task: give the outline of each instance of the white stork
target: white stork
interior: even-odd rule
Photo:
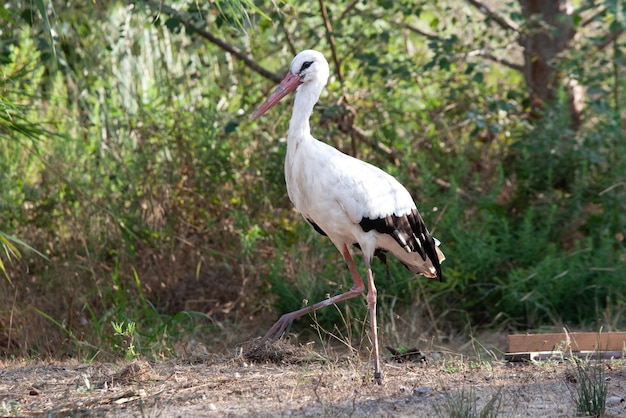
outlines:
[[[376,323],[376,291],[371,266],[373,256],[391,252],[412,272],[432,278],[442,279],[440,264],[445,255],[436,247],[440,244],[429,233],[408,191],[393,177],[376,167],[347,155],[313,137],[310,132],[309,118],[329,77],[329,65],[321,52],[306,49],[294,57],[286,77],[254,114],[252,120],[258,118],[289,93],[296,90],[292,116],[289,127],[285,165],[285,176],[288,194],[295,207],[319,234],[327,235],[344,257],[355,285],[348,291],[312,305],[284,315],[275,323],[260,341],[261,345],[268,340],[274,341],[287,332],[293,320],[318,309],[362,294],[365,286],[351,255],[350,248],[353,244],[362,250],[367,274],[368,290],[366,298],[369,310],[373,346],[374,368],[374,382],[382,383]]]

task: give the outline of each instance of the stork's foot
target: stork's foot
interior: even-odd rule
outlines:
[[[260,346],[268,341],[273,343],[283,336],[289,332],[292,323],[295,318],[292,311],[292,313],[282,315],[279,319],[268,331],[261,339],[259,342]]]
[[[380,372],[375,372],[374,375],[374,383],[378,385],[382,385],[382,373]]]

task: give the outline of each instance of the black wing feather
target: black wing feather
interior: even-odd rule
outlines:
[[[435,241],[428,231],[420,214],[416,209],[412,209],[410,213],[402,216],[391,215],[381,218],[371,219],[367,217],[363,217],[359,223],[362,229],[366,232],[373,230],[383,234],[387,234],[393,237],[399,245],[408,252],[417,252],[425,262],[428,256],[436,270],[438,277],[442,280],[441,268],[437,254]]]
[[[327,234],[314,222],[310,219],[309,218],[305,218],[314,229],[316,231],[320,234],[324,236],[327,236]]]

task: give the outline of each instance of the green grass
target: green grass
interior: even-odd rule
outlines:
[[[433,405],[434,414],[438,417],[455,418],[494,418],[498,416],[503,402],[502,388],[499,388],[496,393],[489,398],[482,407],[478,407],[478,398],[475,389],[471,387],[469,389],[463,388],[457,392],[447,395],[444,400],[438,402]]]
[[[603,416],[606,408],[606,400],[608,392],[608,382],[605,375],[605,366],[604,362],[597,362],[581,359],[574,357],[572,360],[576,378],[575,390],[572,394],[577,408],[577,412],[586,416],[599,417]]]

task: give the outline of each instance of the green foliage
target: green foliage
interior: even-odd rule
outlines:
[[[468,389],[462,388],[459,392],[448,395],[445,400],[434,404],[434,412],[438,417],[461,418],[483,418],[496,417],[500,414],[500,410],[502,405],[502,387],[490,398],[482,408],[477,407],[477,395],[473,387]]]
[[[270,268],[267,278],[271,293],[275,295],[273,304],[279,313],[287,313],[318,302],[336,294],[345,292],[352,286],[351,278],[340,255],[332,244],[312,230],[309,225],[298,220],[291,231],[285,232],[286,242],[281,239],[276,239],[275,244],[277,250],[275,258],[269,260]],[[341,310],[345,309],[341,305],[339,310],[329,308],[318,311],[315,315],[316,321],[327,330],[333,330],[333,324],[343,324]],[[356,313],[356,319],[362,318],[367,312],[366,305],[363,299],[357,299],[361,301],[350,302],[350,306]],[[310,321],[303,320],[293,325],[294,329],[310,329]],[[357,323],[345,325],[358,327]]]
[[[606,400],[608,392],[608,384],[605,375],[604,369],[605,365],[603,363],[597,364],[591,361],[581,359],[574,357],[573,360],[575,366],[576,386],[576,394],[574,398],[577,408],[577,412],[584,414],[586,416],[599,417],[603,416],[606,408]]]
[[[16,401],[11,401],[7,403],[3,402],[0,408],[2,408],[0,410],[4,416],[15,416],[15,417],[23,415],[23,413],[21,405]]]
[[[135,336],[136,326],[135,322],[129,322],[125,324],[124,322],[119,323],[111,322],[114,332],[114,336],[120,341],[113,346],[119,350],[123,350],[125,354],[124,356],[126,360],[131,361],[140,356],[136,351],[135,342]]]
[[[39,252],[38,251],[19,239],[4,233],[0,231],[0,247],[3,257],[9,261],[22,259],[22,255],[16,246],[20,246],[40,256],[45,259],[47,259],[47,257]],[[12,284],[11,280],[8,274],[2,258],[0,258],[0,269],[8,281]]]
[[[29,171],[27,166],[23,172],[23,162],[13,158],[15,152],[26,147],[34,147],[41,135],[48,133],[46,129],[37,123],[30,122],[28,116],[33,114],[24,103],[24,99],[35,94],[32,88],[26,88],[30,82],[38,83],[42,75],[42,69],[36,69],[32,62],[28,61],[29,52],[33,49],[33,44],[30,38],[30,31],[26,28],[22,33],[22,49],[14,46],[9,48],[10,53],[17,59],[5,66],[4,75],[5,86],[0,92],[0,132],[3,133],[0,163],[0,172],[19,177],[21,171],[25,177]],[[44,257],[43,255],[21,240],[0,230],[0,269],[10,284],[13,284],[7,271],[3,258],[10,263],[14,260],[19,260],[22,256],[16,245],[34,252]],[[0,177],[0,187],[5,198],[0,204],[0,213],[4,212],[7,216],[3,218],[5,222],[4,228],[12,227],[11,214],[21,209],[10,204],[22,196],[21,191],[14,187],[13,179],[6,176]],[[38,54],[34,52],[34,58],[38,59]],[[20,55],[21,50],[26,53]]]
[[[17,259],[21,258],[21,254],[11,240],[12,238],[1,232],[0,233],[0,249],[2,249],[3,257],[9,261],[13,259]],[[4,263],[0,257],[0,269],[8,281],[12,284],[10,277],[9,277]]]
[[[140,324],[135,343],[135,352],[155,357],[172,354],[175,342],[187,339],[213,324],[209,315],[188,310],[166,313],[167,306],[155,306],[143,292],[146,287],[152,291],[150,298],[156,302],[163,297],[153,292],[164,284],[165,277],[149,275],[148,283],[142,284],[133,263],[140,264],[148,257],[172,257],[180,251],[174,244],[180,239],[189,244],[189,233],[205,234],[223,224],[223,217],[216,208],[243,205],[245,190],[235,190],[235,185],[243,179],[238,175],[249,161],[243,153],[248,144],[236,142],[232,131],[218,124],[217,102],[187,72],[202,68],[198,61],[190,64],[173,53],[175,46],[162,42],[167,33],[149,25],[128,36],[115,35],[106,24],[89,33],[83,31],[84,20],[62,27],[60,55],[65,53],[60,71],[45,77],[45,61],[28,29],[21,31],[21,41],[12,46],[8,65],[2,68],[9,76],[2,95],[5,111],[2,115],[12,136],[1,142],[3,195],[0,227],[31,238],[38,236],[36,244],[50,256],[49,265],[33,269],[34,279],[47,281],[55,294],[68,287],[62,274],[56,273],[61,263],[73,269],[79,283],[69,300],[82,301],[81,320],[92,325],[84,328],[58,320],[60,306],[41,306],[40,302],[30,301],[43,318],[57,324],[56,331],[72,336],[66,349],[74,355],[89,357],[118,343],[105,326],[111,322]],[[100,36],[111,42],[111,51],[102,62],[82,48],[97,41]],[[110,25],[124,24],[132,26],[132,19],[142,19],[121,8],[111,15]],[[2,243],[11,259],[19,254],[12,242],[4,233]],[[183,89],[174,89],[168,77],[176,72]],[[126,42],[136,43],[136,56],[121,49]],[[20,276],[18,294],[23,293],[24,281]],[[15,275],[23,267],[17,264],[11,273]],[[221,254],[216,248],[208,257]],[[112,269],[112,280],[107,282],[106,277]],[[178,107],[169,106],[172,100]]]

